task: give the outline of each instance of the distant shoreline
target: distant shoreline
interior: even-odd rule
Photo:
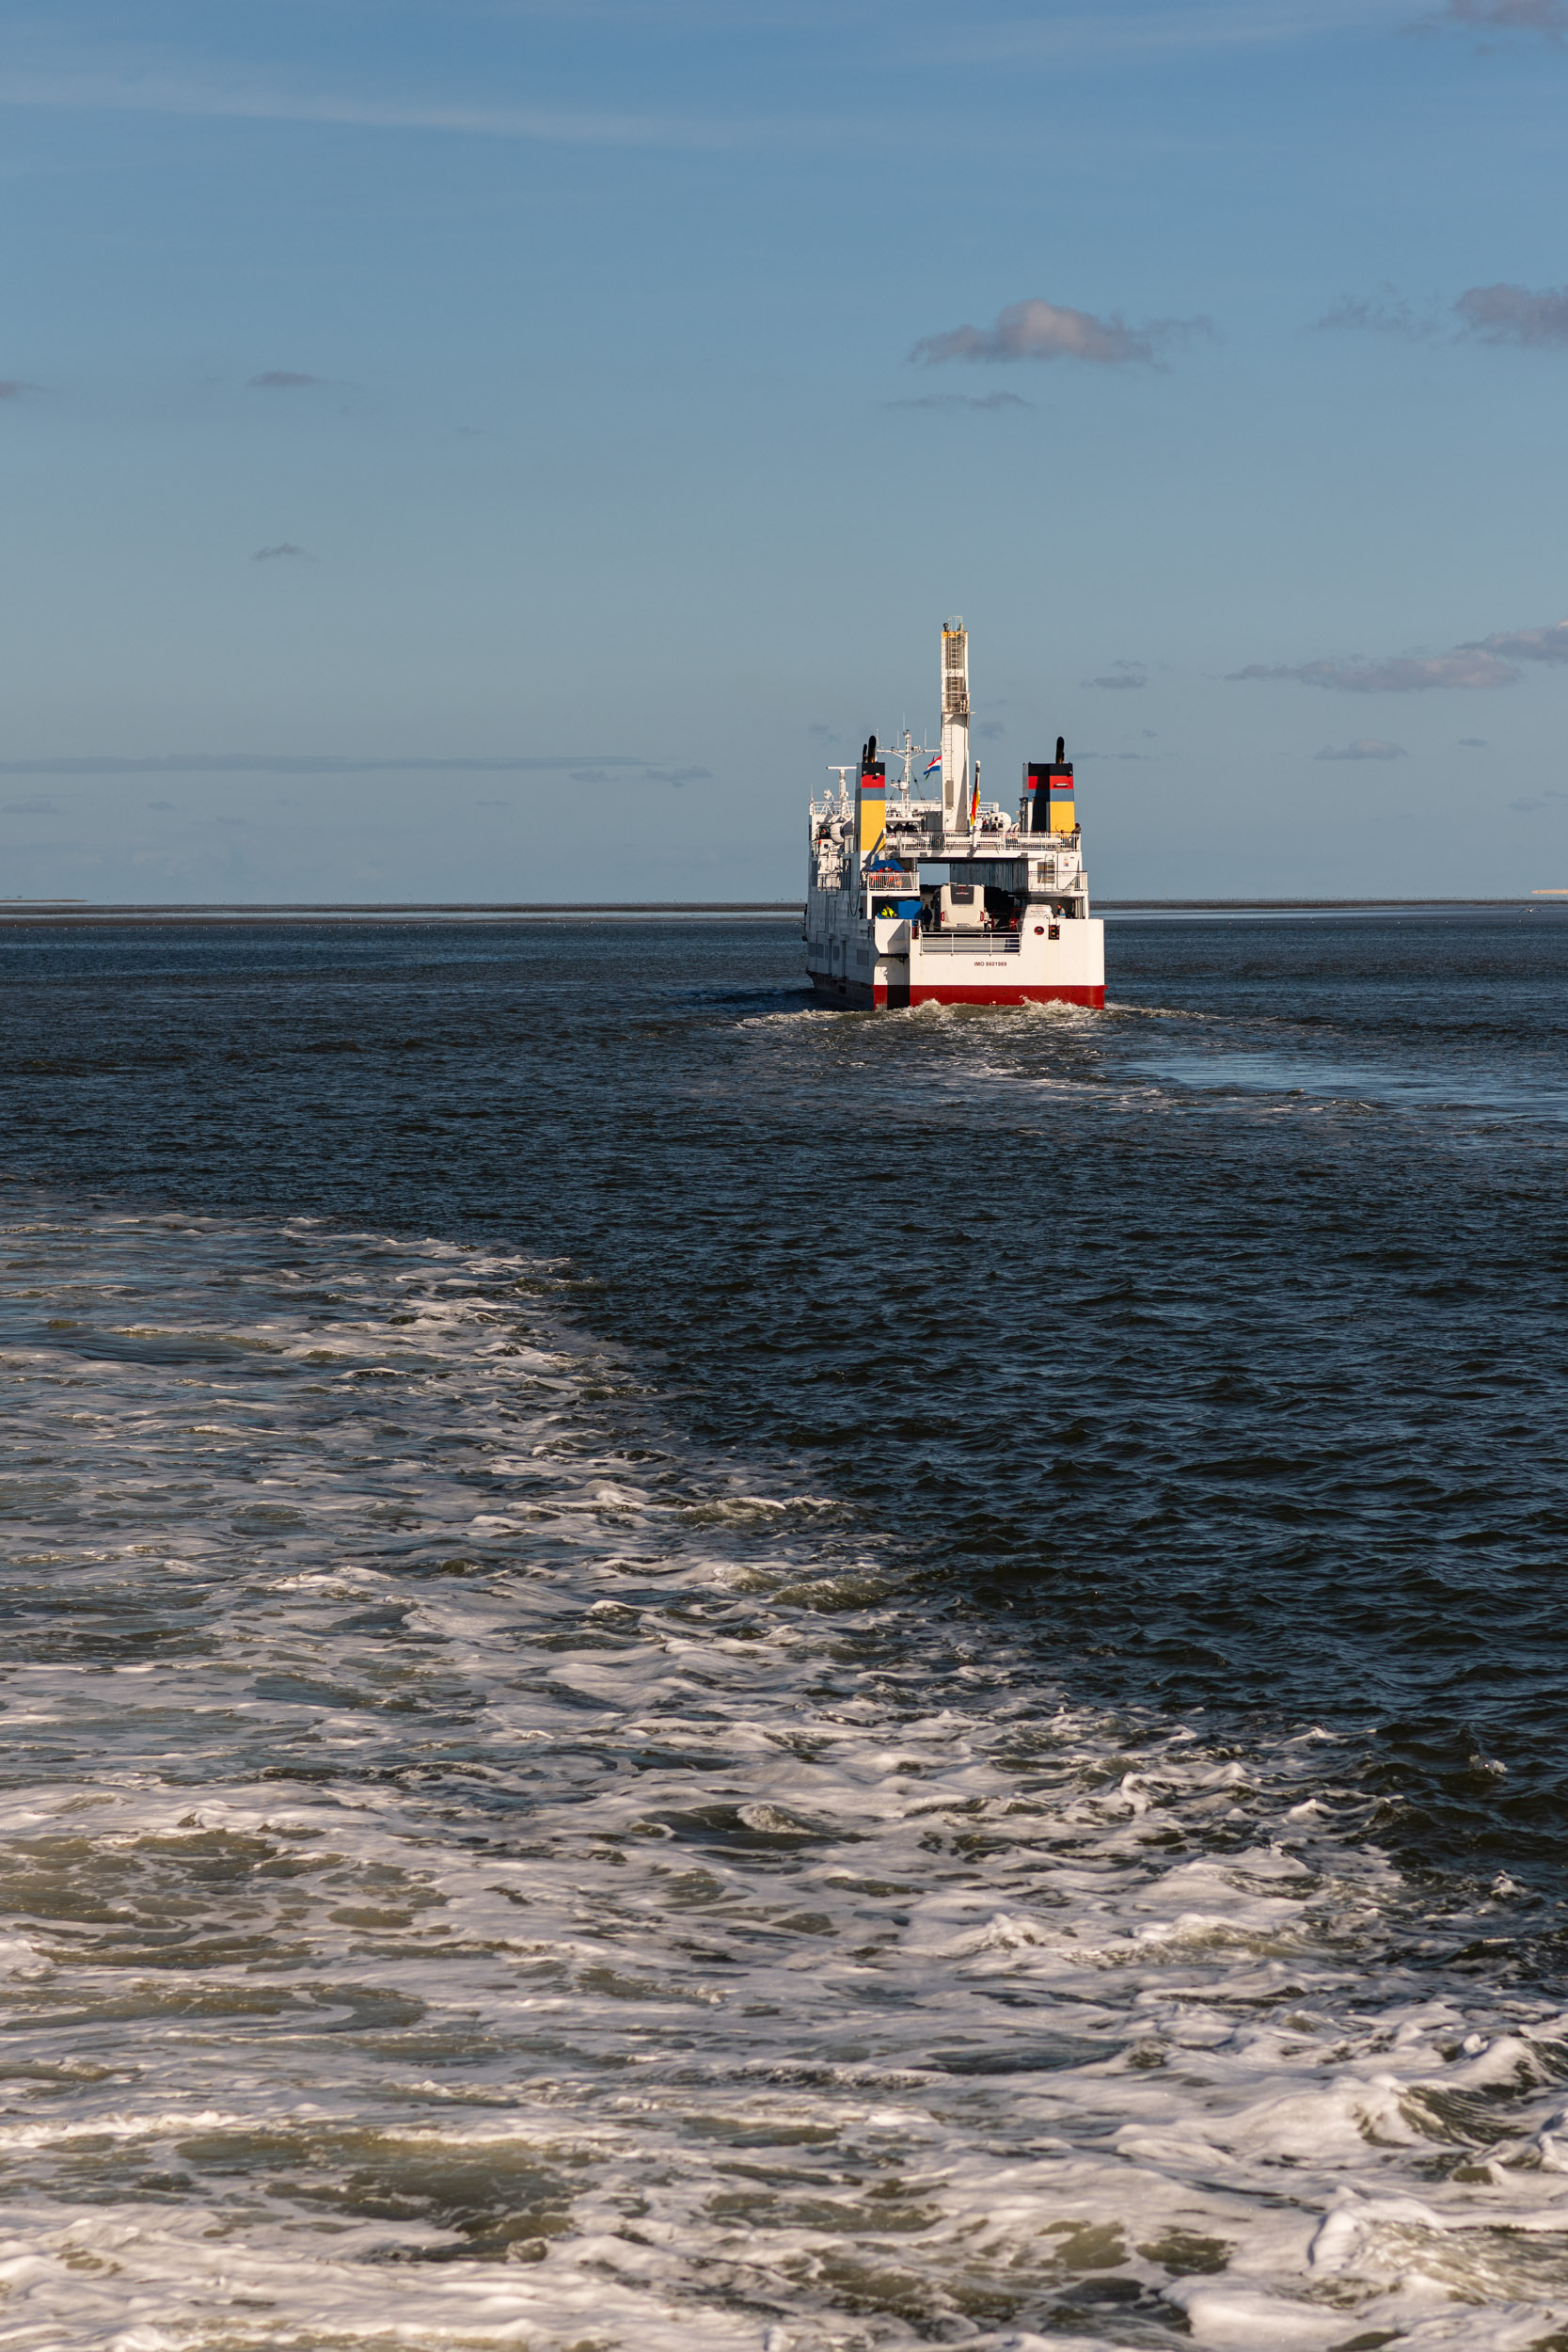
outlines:
[[[804,915],[801,901],[515,902],[451,901],[221,902],[104,903],[62,898],[0,900],[0,929],[128,925],[142,927],[268,925],[449,920],[502,923],[620,919],[641,921],[741,919],[794,921]],[[1107,899],[1096,902],[1098,911],[1110,915],[1227,916],[1247,914],[1295,915],[1421,912],[1489,913],[1531,909],[1568,913],[1568,896],[1544,890],[1501,898],[1306,898]]]
[[[804,913],[802,901],[665,902],[221,902],[97,904],[81,899],[53,900],[0,900],[0,928],[50,923],[264,923],[453,919],[471,920],[536,920],[624,917],[642,920],[735,917],[796,920]]]

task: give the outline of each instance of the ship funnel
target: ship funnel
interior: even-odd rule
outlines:
[[[1058,737],[1056,760],[1052,763],[1027,763],[1024,771],[1023,821],[1029,833],[1070,833],[1076,830],[1075,792],[1072,764],[1064,760],[1065,739]]]
[[[863,755],[859,786],[858,850],[863,857],[877,847],[885,831],[886,812],[885,763],[876,760],[876,737],[868,738]]]
[[[960,616],[944,622],[942,636],[942,766],[944,834],[963,830],[967,819],[970,707],[967,634]]]

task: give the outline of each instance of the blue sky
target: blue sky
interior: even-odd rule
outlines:
[[[1567,250],[1561,163],[1568,0],[1102,0],[1096,6],[872,0],[159,0],[72,7],[0,24],[0,177],[8,215],[0,343],[5,728],[0,729],[0,894],[133,900],[794,896],[802,886],[804,798],[870,731],[933,724],[941,619],[965,614],[987,795],[1067,734],[1100,895],[1457,893],[1568,884]]]

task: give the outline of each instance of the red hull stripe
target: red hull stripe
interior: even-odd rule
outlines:
[[[1104,1009],[1104,984],[1039,984],[1031,985],[966,987],[942,984],[896,988],[891,992],[895,1006],[932,1003],[975,1006],[1006,1007],[1032,1003],[1061,1002],[1094,1009]],[[865,1009],[887,1009],[891,993],[886,984],[872,986],[863,982],[838,981],[828,976],[814,973],[809,976],[820,993],[840,1003]]]
[[[1060,984],[1032,986],[976,988],[950,986],[911,987],[910,991],[910,1004],[933,1003],[1006,1006],[1050,1002],[1070,1003],[1091,1009],[1104,1009],[1104,986]],[[877,1002],[886,1003],[887,992],[885,988],[875,991]]]

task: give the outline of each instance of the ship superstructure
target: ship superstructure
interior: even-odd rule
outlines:
[[[869,737],[858,764],[831,769],[840,781],[812,802],[805,938],[808,970],[816,992],[833,1003],[895,1009],[928,1002],[984,1005],[1056,1001],[1103,1007],[1103,923],[1091,916],[1072,766],[1058,737],[1054,759],[1025,764],[1016,815],[980,798],[980,762],[971,761],[968,635],[961,619],[952,619],[942,629],[940,746],[918,746],[907,728],[895,748]]]

